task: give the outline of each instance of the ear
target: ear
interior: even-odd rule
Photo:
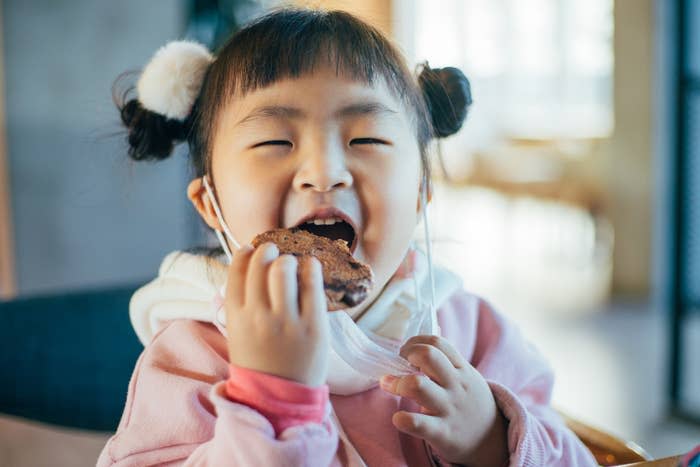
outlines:
[[[201,177],[192,180],[189,184],[187,190],[187,195],[198,213],[209,227],[215,230],[222,231],[223,229],[219,222],[211,200],[205,188]]]

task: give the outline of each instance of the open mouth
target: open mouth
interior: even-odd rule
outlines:
[[[309,232],[316,235],[328,238],[332,240],[344,240],[347,244],[351,252],[355,251],[357,235],[352,225],[346,221],[337,217],[322,219],[315,219],[304,222],[297,226],[298,228]]]

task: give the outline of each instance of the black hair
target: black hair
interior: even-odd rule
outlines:
[[[136,98],[128,99],[130,91],[123,93],[117,101],[122,120],[128,131],[129,155],[133,160],[160,160],[168,157],[177,143],[187,140],[194,176],[200,177],[210,172],[213,132],[221,111],[234,97],[268,86],[282,79],[298,77],[312,71],[320,64],[330,63],[339,72],[371,85],[376,79],[384,79],[388,87],[412,115],[422,163],[422,184],[428,190],[430,185],[430,169],[427,150],[430,139],[452,135],[461,128],[472,100],[468,80],[460,70],[453,68],[432,69],[426,62],[421,66],[417,80],[407,67],[402,54],[381,32],[347,12],[300,8],[285,8],[272,11],[247,25],[233,35],[220,48],[205,75],[201,89],[189,117],[183,121],[173,120],[145,109]]]
[[[370,84],[379,76],[385,79],[391,91],[413,111],[419,145],[423,154],[430,138],[451,136],[461,128],[472,102],[469,81],[458,68],[431,69],[427,63],[423,64],[416,84],[399,51],[376,29],[346,12],[309,9],[286,8],[271,12],[246,26],[224,43],[206,74],[199,96],[191,114],[184,122],[172,119],[145,109],[136,98],[128,99],[128,91],[117,101],[122,121],[128,130],[129,156],[135,160],[160,160],[168,157],[177,143],[187,140],[196,176],[202,176],[207,172],[213,126],[220,111],[237,92],[242,95],[286,78],[299,76],[312,71],[323,58],[330,60],[337,70]]]
[[[458,132],[466,118],[467,114],[472,102],[470,83],[461,70],[453,67],[449,67],[438,69],[432,69],[426,64],[418,79],[419,86],[422,90],[431,119],[434,136],[440,138],[446,137]]]
[[[185,140],[188,134],[188,123],[174,119],[170,119],[164,116],[145,109],[137,99],[126,100],[124,96],[118,105],[122,122],[128,130],[127,140],[129,145],[128,154],[134,160],[161,160],[170,156],[176,144]]]

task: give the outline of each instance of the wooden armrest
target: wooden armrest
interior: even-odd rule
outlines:
[[[566,425],[582,442],[592,453],[599,465],[604,466],[618,466],[624,464],[649,461],[652,458],[639,446],[632,442],[622,440],[608,433],[579,421],[559,411],[560,416],[564,419]]]
[[[631,464],[627,464],[619,467],[677,467],[682,459],[682,456],[674,456],[661,459],[649,461],[639,462]]]

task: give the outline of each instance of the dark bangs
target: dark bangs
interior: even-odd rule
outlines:
[[[219,113],[235,95],[243,95],[287,78],[295,78],[313,72],[317,66],[335,66],[337,73],[371,85],[382,78],[396,98],[401,101],[412,117],[423,163],[424,181],[429,177],[426,152],[426,147],[431,135],[430,119],[418,86],[399,51],[375,28],[342,11],[324,11],[304,9],[281,9],[268,14],[251,23],[230,38],[218,51],[216,59],[209,69],[193,113],[193,130],[190,134],[189,143],[195,165],[196,176],[202,176],[210,168],[212,135]]]

